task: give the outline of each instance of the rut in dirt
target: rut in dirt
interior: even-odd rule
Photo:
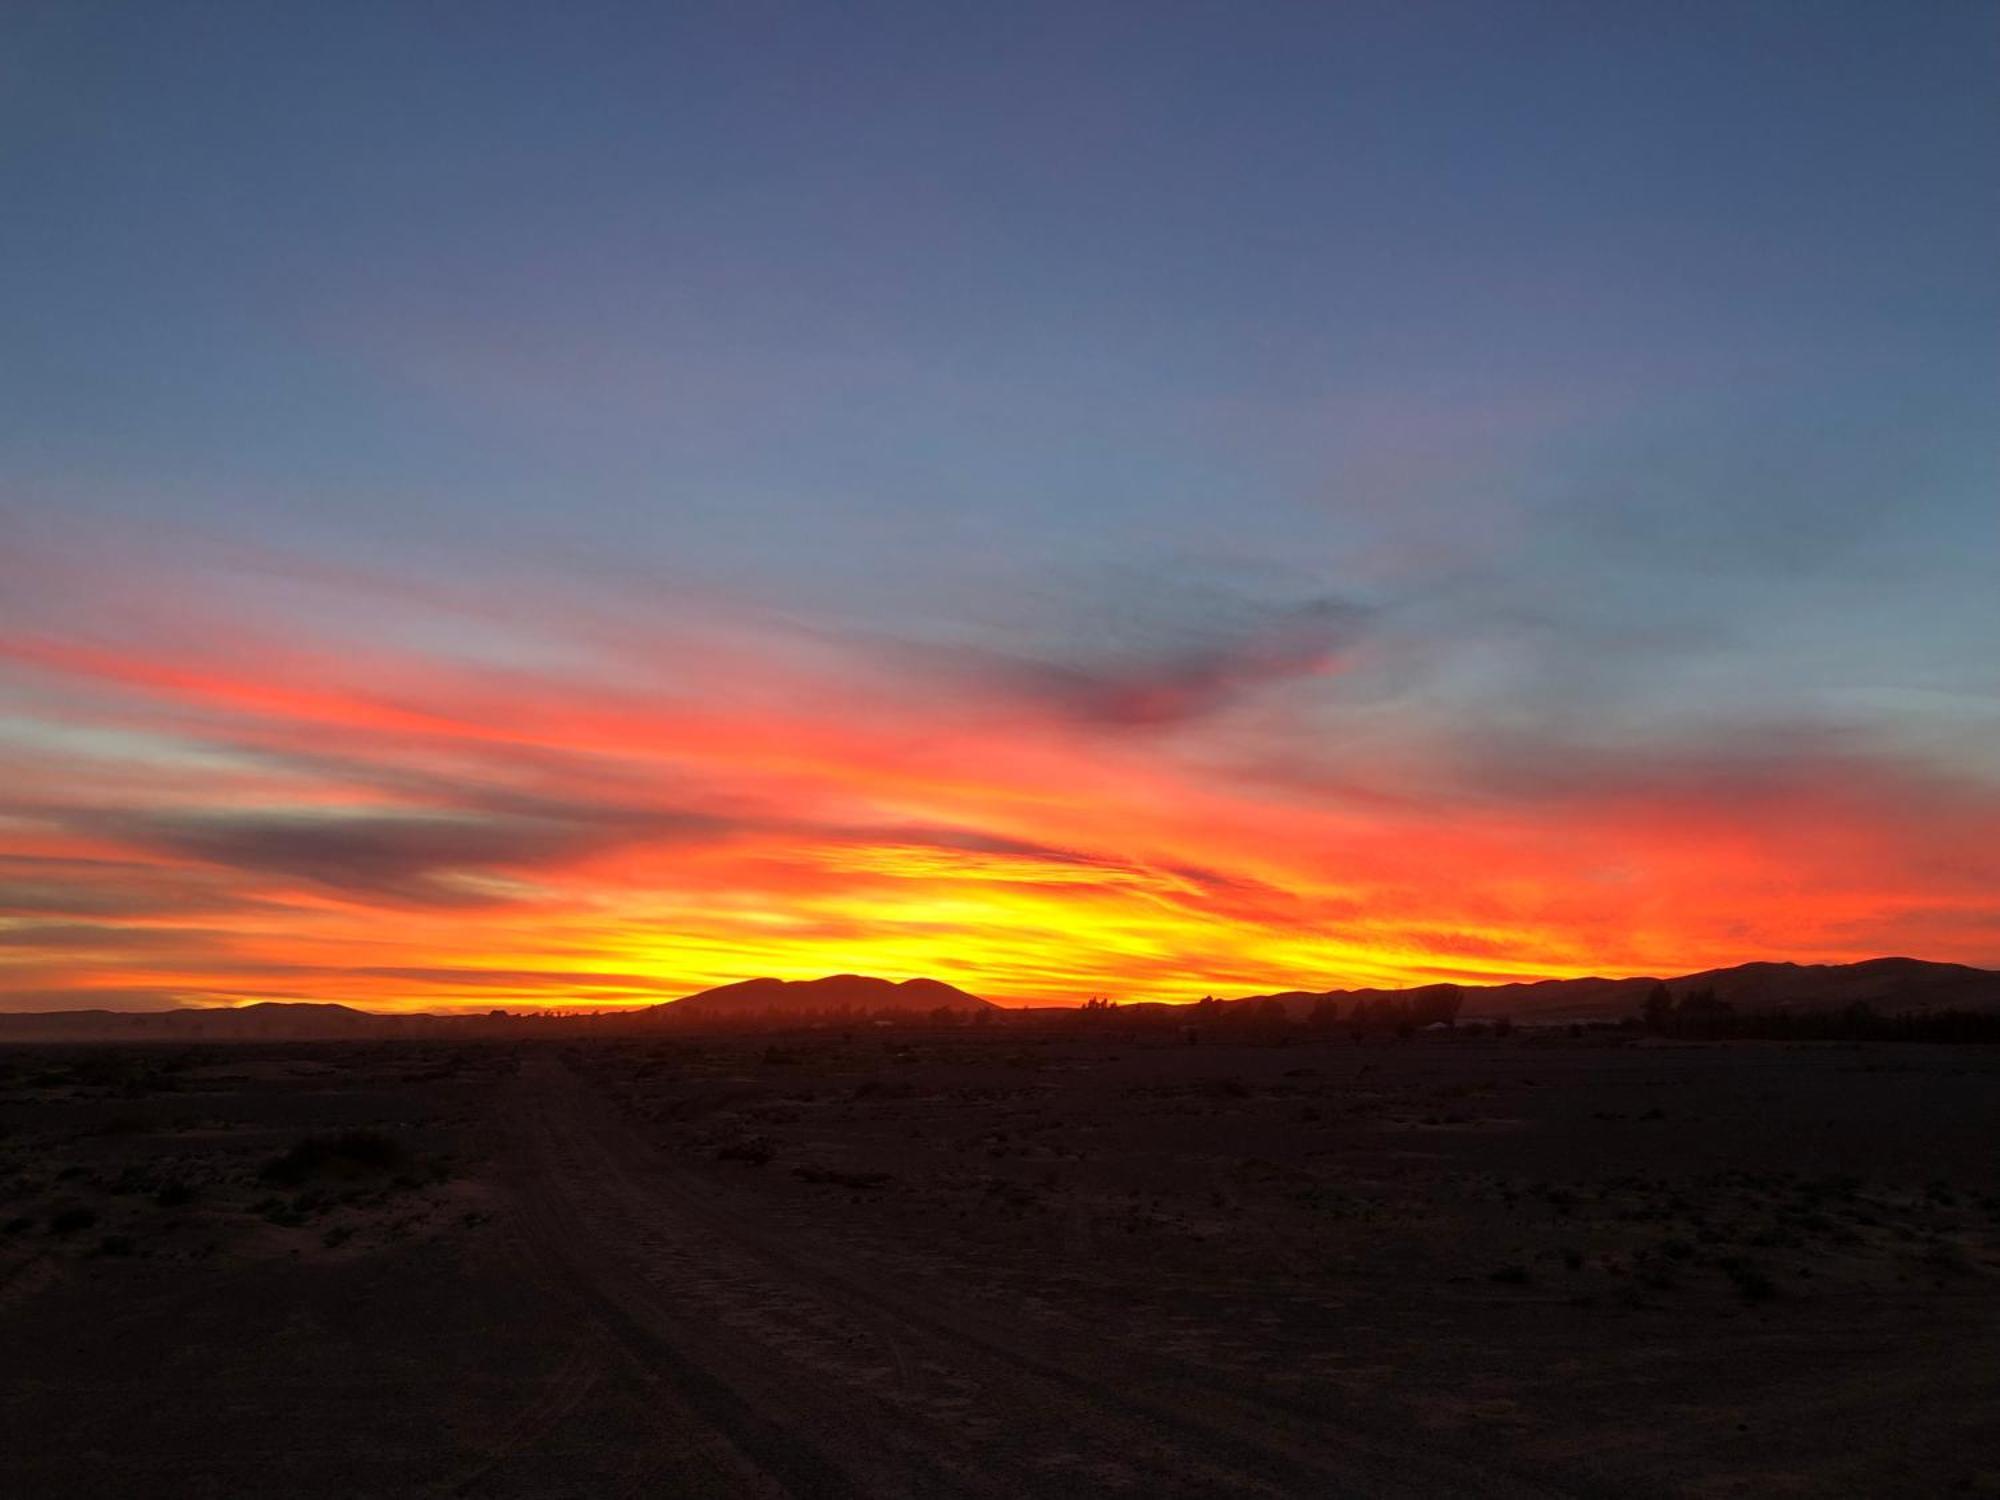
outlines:
[[[1406,1496],[1470,1493],[1502,1497],[1567,1493],[1404,1440],[1282,1407],[1222,1384],[1208,1372],[1125,1347],[1052,1347],[1025,1319],[1010,1327],[928,1288],[886,1283],[829,1241],[807,1244],[656,1152],[554,1057],[530,1059],[511,1111],[515,1141],[511,1174],[522,1228],[538,1259],[638,1367],[696,1417],[740,1493],[813,1496],[1058,1494]]]

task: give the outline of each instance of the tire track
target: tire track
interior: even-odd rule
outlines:
[[[804,1495],[1234,1494],[1545,1496],[1563,1492],[1425,1447],[1410,1434],[1388,1439],[1328,1425],[1323,1416],[1217,1390],[1200,1370],[1129,1348],[1046,1348],[1026,1325],[1012,1329],[918,1287],[888,1286],[842,1265],[831,1252],[731,1206],[700,1181],[663,1160],[553,1057],[528,1059],[517,1109],[516,1183],[523,1229],[549,1263],[560,1268],[611,1335],[690,1407],[744,1466],[748,1489]]]

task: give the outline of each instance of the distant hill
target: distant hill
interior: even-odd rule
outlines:
[[[263,1002],[235,1008],[188,1008],[146,1012],[121,1012],[100,1009],[12,1014],[0,1013],[0,1039],[46,1041],[161,1040],[320,1040],[396,1034],[420,1018],[380,1015],[337,1004]]]
[[[959,1012],[999,1010],[988,1001],[948,984],[923,977],[900,982],[843,973],[811,981],[789,982],[765,978],[727,985],[646,1009],[552,1018],[531,1010],[510,1015],[378,1013],[330,1003],[257,1003],[244,1006],[129,1012],[100,1009],[0,1014],[0,1042],[301,1041],[427,1037],[436,1038],[586,1036],[630,1028],[646,1029],[666,1021],[755,1022],[793,1017],[906,1015],[918,1019],[943,1007]]]
[[[651,1008],[650,1014],[682,1019],[716,1020],[762,1016],[820,1016],[837,1013],[875,1013],[924,1014],[944,1007],[959,1011],[999,1009],[989,1002],[941,981],[919,978],[898,982],[868,976],[842,974],[806,981],[759,978],[721,986]]]
[[[1464,1019],[1505,1016],[1523,1020],[1619,1019],[1636,1014],[1655,985],[1664,982],[1676,999],[1706,989],[1740,1010],[1837,1010],[1860,1002],[1885,1013],[1956,1010],[2000,1012],[2000,971],[1896,957],[1834,965],[1761,962],[1670,977],[1587,978],[1461,987]],[[1331,999],[1345,1016],[1358,1005],[1435,993],[1437,985],[1407,990],[1361,989],[1318,992],[1290,991],[1231,1002],[1246,1005],[1277,998],[1292,1018],[1304,1019],[1321,999]]]
[[[642,1010],[554,1017],[533,1010],[510,1014],[378,1014],[338,1004],[265,1002],[232,1008],[188,1008],[146,1012],[87,1010],[0,1014],[0,1042],[299,1041],[424,1037],[455,1039],[589,1036],[682,1022],[730,1023],[894,1014],[920,1019],[937,1010],[996,1012],[1002,1008],[947,983],[923,978],[899,981],[841,973],[807,982],[759,978],[726,985]],[[1677,1000],[1707,990],[1740,1012],[1817,1012],[1865,1004],[1883,1016],[1950,1011],[2000,1015],[2000,971],[1893,956],[1838,966],[1763,962],[1670,977],[1584,978],[1482,986],[1427,985],[1403,989],[1294,990],[1222,1002],[1232,1012],[1276,1000],[1291,1019],[1304,1020],[1326,999],[1343,1020],[1359,1010],[1424,1016],[1456,997],[1459,1020],[1507,1016],[1522,1021],[1619,1020],[1637,1016],[1653,986],[1664,982]],[[1120,1007],[1126,1017],[1169,1019],[1181,1008],[1142,1002]],[[1025,1023],[1072,1013],[1073,1007],[1037,1007],[1006,1012],[1008,1019]]]

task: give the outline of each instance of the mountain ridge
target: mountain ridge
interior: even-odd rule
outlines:
[[[1635,1013],[1655,986],[1664,984],[1676,999],[1704,989],[1739,1009],[1838,1009],[1855,1004],[1906,1010],[2000,1010],[2000,971],[1891,955],[1847,964],[1803,964],[1769,959],[1679,975],[1599,976],[1458,986],[1467,1020],[1508,1016],[1528,1020],[1618,1019]],[[1435,992],[1447,986],[1434,984],[1397,989],[1363,988],[1317,991],[1292,990],[1244,997],[1227,1003],[1245,1006],[1276,998],[1290,1017],[1301,1018],[1323,999],[1348,1006],[1369,1000],[1391,1000]]]
[[[920,977],[900,981],[837,973],[813,980],[751,979],[718,986],[649,1007],[584,1015],[373,1012],[334,1002],[257,1002],[245,1006],[132,1011],[92,1008],[58,1011],[0,1012],[0,1041],[328,1040],[407,1036],[518,1036],[530,1028],[644,1027],[669,1022],[896,1013],[915,1018],[940,1009],[1032,1016],[1068,1013],[1074,1006],[1003,1007],[942,981]],[[1892,956],[1839,965],[1766,960],[1679,975],[1591,976],[1481,986],[1434,984],[1401,988],[1295,989],[1225,1000],[1227,1008],[1249,1007],[1276,999],[1291,1019],[1305,1019],[1322,1000],[1331,1000],[1344,1015],[1366,1001],[1396,1002],[1456,990],[1463,1020],[1512,1017],[1522,1021],[1617,1020],[1635,1016],[1655,986],[1664,984],[1676,999],[1705,990],[1740,1010],[1835,1010],[1861,1003],[1886,1014],[1954,1010],[2000,1013],[2000,970]],[[1143,1000],[1131,1008],[1165,1012],[1183,1007]]]
[[[821,1015],[839,1011],[927,1013],[941,1007],[957,1010],[996,1010],[1002,1007],[942,981],[923,977],[895,981],[844,972],[812,980],[792,981],[764,977],[719,986],[649,1008],[641,1014],[681,1017],[744,1015]]]

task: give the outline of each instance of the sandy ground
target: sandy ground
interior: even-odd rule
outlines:
[[[1172,1037],[862,1033],[528,1047],[387,1044],[0,1050],[0,1495],[1932,1495],[2000,1492],[2000,1057],[1987,1049],[1631,1045],[1556,1037],[1182,1046]]]

